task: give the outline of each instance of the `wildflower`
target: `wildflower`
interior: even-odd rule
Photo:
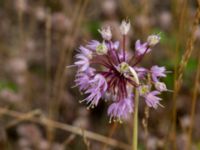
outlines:
[[[166,71],[165,67],[160,67],[156,65],[152,67],[151,68],[150,72],[151,71],[152,78],[154,82],[157,82],[158,81],[158,77],[166,77],[166,75],[165,71]]]
[[[89,104],[91,104],[87,107],[90,108],[94,108],[98,103],[100,99],[105,93],[107,89],[107,83],[105,79],[102,75],[98,74],[96,74],[94,78],[89,81],[88,84],[90,85],[85,92],[87,94],[89,94],[89,96],[85,99],[80,102],[86,101]]]
[[[129,71],[129,65],[125,62],[121,62],[123,63],[119,64],[118,69],[118,71],[122,74],[128,73]]]
[[[89,68],[89,59],[93,58],[92,57],[92,52],[88,49],[82,46],[80,46],[79,48],[79,52],[81,52],[74,57],[79,60],[74,63],[74,64],[79,67],[80,71],[84,71],[87,70],[88,66]]]
[[[120,29],[122,35],[127,35],[127,34],[130,29],[130,21],[127,21],[123,20],[121,24]]]
[[[132,96],[131,98],[127,98],[123,100],[118,101],[120,102],[115,102],[110,105],[108,109],[108,114],[110,117],[110,121],[111,123],[112,119],[115,121],[123,122],[122,121],[122,119],[128,119],[129,115],[129,114],[133,112],[133,107]]]
[[[158,81],[160,77],[166,77],[166,71],[165,67],[154,66],[149,69],[142,67],[136,66],[141,62],[144,57],[143,56],[151,51],[151,47],[159,42],[159,38],[153,35],[148,37],[148,40],[142,44],[139,39],[136,42],[135,47],[136,55],[130,57],[130,54],[125,50],[124,41],[122,42],[123,48],[121,48],[119,41],[111,42],[112,34],[109,26],[98,31],[102,34],[103,41],[92,40],[85,46],[80,46],[78,52],[75,57],[76,60],[74,64],[78,69],[75,79],[75,86],[78,86],[80,91],[87,95],[87,97],[79,102],[85,102],[88,104],[88,108],[93,108],[97,106],[102,99],[105,99],[110,105],[107,111],[111,121],[116,121],[121,122],[126,119],[133,111],[134,99],[133,90],[138,88],[140,96],[144,98],[146,102],[149,107],[157,108],[160,104],[161,97],[156,96],[167,89],[164,83]],[[121,25],[120,30],[124,36],[126,35],[130,28],[130,22],[123,21]],[[151,86],[148,81],[150,75],[152,82],[157,90],[151,91]],[[135,62],[134,64],[131,62]]]
[[[111,46],[111,49],[118,50],[119,46],[119,41],[114,42]]]
[[[91,50],[94,51],[95,51],[97,47],[100,43],[99,41],[93,40],[87,44],[86,47]]]
[[[98,55],[102,55],[106,54],[108,50],[107,47],[104,42],[103,43],[98,45],[96,48],[96,52]]]
[[[95,69],[91,68],[89,68],[84,72],[78,72],[76,75],[75,84],[76,82],[75,86],[78,86],[80,90],[81,91],[88,90],[86,89],[90,86],[89,82],[92,78],[92,77],[94,74]]]
[[[77,53],[76,58],[79,60],[74,63],[74,64],[79,67],[80,71],[84,71],[87,70],[88,66],[89,68],[89,61],[87,57],[82,54],[78,54]]]
[[[137,40],[135,44],[135,47],[136,55],[142,55],[146,53],[148,53],[152,50],[146,46],[148,46],[148,44],[146,42],[142,44],[141,45],[140,40]]]
[[[156,109],[158,106],[159,105],[160,105],[159,101],[162,99],[156,96],[160,94],[161,93],[157,91],[153,91],[149,93],[145,96],[145,98],[146,104],[150,107],[152,107]]]
[[[167,87],[166,87],[165,83],[161,82],[155,82],[155,87],[158,91],[163,92],[163,91],[167,91]]]
[[[147,42],[149,46],[155,46],[160,40],[160,36],[158,35],[150,35],[149,37],[148,35]]]
[[[79,48],[82,54],[89,59],[93,58],[92,57],[92,52],[88,49],[82,46],[79,47],[81,48]]]
[[[137,73],[138,77],[142,79],[146,77],[145,76],[147,73],[147,69],[146,69],[142,67],[134,67],[134,68]]]
[[[103,28],[100,30],[99,28],[98,32],[99,31],[101,35],[104,40],[110,41],[112,37],[111,29],[110,26],[108,26]]]
[[[139,87],[139,92],[141,96],[143,96],[147,95],[148,92],[149,94],[150,88],[148,85],[143,85]]]

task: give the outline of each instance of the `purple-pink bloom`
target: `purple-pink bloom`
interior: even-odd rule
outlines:
[[[109,107],[107,112],[110,117],[110,120],[122,121],[123,119],[127,119],[129,115],[133,112],[133,107],[134,97],[132,92],[135,88],[140,89],[140,96],[144,97],[146,102],[149,107],[157,108],[161,99],[157,96],[160,92],[165,91],[165,85],[158,81],[158,77],[166,77],[165,71],[165,67],[153,66],[150,70],[143,67],[139,67],[137,66],[142,60],[145,54],[150,53],[153,44],[159,40],[152,38],[150,46],[148,42],[141,43],[138,39],[135,44],[135,55],[133,55],[127,51],[125,51],[125,42],[125,37],[128,31],[128,24],[124,24],[123,31],[123,43],[115,42],[111,42],[112,35],[110,27],[99,30],[99,31],[103,38],[103,41],[92,40],[84,46],[79,46],[78,53],[75,57],[76,60],[74,64],[78,69],[76,74],[75,85],[79,87],[80,91],[88,96],[82,100],[88,104],[88,108],[93,108],[98,105],[98,104],[101,99],[105,99],[109,100],[108,103],[111,103]],[[158,91],[151,91],[151,85],[149,85],[148,78],[149,72],[153,80],[154,86]]]
[[[147,73],[147,69],[142,67],[134,67],[134,68],[137,73],[139,78],[144,78]]]
[[[118,50],[119,46],[120,42],[119,44],[119,41],[115,41],[111,46],[112,49]]]
[[[88,68],[85,72],[81,72],[79,71],[76,75],[75,82],[75,86],[78,86],[80,91],[86,90],[90,85],[89,83],[92,77],[93,76],[94,76],[95,69],[93,68]]]
[[[131,98],[127,98],[111,104],[108,109],[108,114],[110,117],[110,121],[111,123],[112,119],[115,121],[120,121],[121,123],[122,119],[128,119],[129,115],[133,112],[133,105],[132,96]]]
[[[77,66],[79,67],[77,68],[81,71],[84,71],[88,69],[89,67],[89,61],[88,57],[82,54],[78,54],[75,56],[77,60],[74,64]]]
[[[92,51],[86,48],[87,47],[80,46],[79,49],[82,54],[83,55],[90,59],[92,58]]]
[[[117,42],[114,42],[113,47],[114,49],[118,50],[120,44],[119,41],[115,41]]]
[[[96,40],[93,40],[87,44],[86,47],[94,51],[95,51],[97,47],[100,43],[100,42]]]
[[[163,99],[160,98],[156,96],[160,94],[161,93],[157,91],[153,91],[149,93],[145,96],[143,97],[145,97],[145,101],[148,106],[151,107],[155,108],[155,110],[158,106],[159,105],[160,105],[159,101]]]
[[[90,86],[86,88],[85,94],[89,94],[89,96],[82,101],[86,101],[89,105],[90,103],[89,107],[93,108],[93,107],[97,106],[98,103],[100,99],[105,93],[107,89],[107,83],[104,77],[100,74],[96,74],[88,83],[89,85]]]
[[[148,44],[146,43],[141,44],[140,40],[137,40],[135,44],[135,47],[136,55],[143,55],[144,53],[148,53],[152,50],[149,48],[148,49]]]
[[[168,91],[167,87],[166,87],[165,83],[161,82],[155,82],[154,84],[156,89],[161,92],[166,91]]]
[[[166,77],[166,71],[165,67],[160,67],[156,65],[152,67],[151,67],[150,71],[151,71],[152,78],[154,82],[158,82],[158,80],[159,82],[158,77]]]

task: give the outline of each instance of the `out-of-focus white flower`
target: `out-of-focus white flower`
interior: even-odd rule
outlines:
[[[165,83],[161,82],[156,82],[155,84],[155,88],[159,91],[164,92],[162,91],[167,91],[167,87],[166,87]]]
[[[161,39],[159,35],[150,35],[149,37],[148,35],[147,42],[149,46],[155,46],[158,42],[159,44],[160,39]]]
[[[122,35],[127,35],[127,34],[130,29],[130,21],[127,21],[123,20],[120,26],[120,31]]]
[[[101,35],[104,40],[109,40],[107,41],[111,40],[112,36],[111,30],[110,26],[106,26],[108,27],[105,27],[101,29],[97,30],[99,31]]]

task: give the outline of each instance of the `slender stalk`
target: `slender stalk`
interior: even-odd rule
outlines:
[[[109,138],[113,138],[112,137],[115,132],[117,128],[118,127],[116,123],[114,123],[111,128],[107,137]],[[103,146],[102,150],[106,150],[108,145],[107,144],[106,142]]]
[[[125,55],[125,49],[126,37],[127,36],[123,35],[123,59],[125,62],[126,57],[125,59],[126,56]]]
[[[196,14],[194,19],[192,28],[191,32],[187,41],[186,48],[186,49],[181,59],[181,61],[178,67],[178,69],[176,73],[175,85],[173,97],[173,101],[172,116],[172,127],[171,132],[172,142],[172,146],[173,150],[175,150],[177,149],[176,144],[176,129],[177,111],[177,107],[176,100],[182,84],[183,76],[185,68],[188,62],[193,50],[194,44],[196,40],[195,34],[198,26],[199,25],[200,13],[200,5],[198,5],[198,7],[196,11]]]
[[[9,116],[13,118],[17,118],[15,119],[15,123],[17,120],[34,122],[44,126],[46,130],[47,126],[51,126],[53,128],[68,132],[78,135],[83,136],[83,129],[82,129],[79,127],[74,126],[64,123],[52,120],[47,117],[41,112],[41,115],[39,110],[34,110],[30,112],[24,113],[8,109],[2,108],[0,106],[0,117],[4,115],[7,116]],[[85,138],[93,140],[101,143],[105,143],[110,146],[115,147],[119,149],[129,150],[130,148],[130,146],[124,143],[111,138],[109,138],[107,137],[88,130],[84,130],[84,134]],[[37,112],[39,116],[37,117],[33,115],[37,114]],[[9,129],[9,124],[8,127]]]
[[[183,38],[182,38],[185,32],[183,31],[186,26],[185,20],[185,16],[187,16],[187,12],[186,10],[187,4],[187,0],[185,0],[180,4],[178,6],[178,1],[176,0],[172,0],[172,12],[174,16],[174,19],[179,18],[177,21],[178,26],[176,28],[175,26],[176,37],[177,41],[175,47],[175,52],[174,63],[175,61],[174,70],[174,90],[172,100],[172,123],[171,130],[169,136],[168,145],[173,145],[173,149],[176,150],[176,130],[177,110],[177,104],[176,100],[178,93],[179,90],[177,84],[177,79],[178,73],[177,75],[179,62],[180,50],[180,44],[182,39],[183,41]],[[179,8],[179,7],[182,8],[181,10]],[[178,12],[179,10],[180,10],[180,12]],[[178,31],[177,29],[178,27]]]
[[[23,10],[22,10],[24,6],[24,3],[26,3],[22,0],[20,0],[18,5],[19,5],[20,8],[18,12],[16,13],[18,13],[18,17],[19,29],[19,34],[20,46],[22,46],[23,38],[24,34],[23,36],[23,23],[24,19],[23,21],[24,15]]]
[[[191,148],[192,144],[192,135],[194,123],[195,115],[196,107],[196,103],[198,95],[198,91],[200,84],[200,57],[199,55],[198,62],[198,66],[196,75],[195,79],[195,83],[192,97],[192,103],[190,115],[190,120],[191,122],[189,128],[188,135],[188,139],[186,149],[187,150],[193,149]]]
[[[135,99],[134,110],[134,114],[133,118],[134,116],[133,121],[133,137],[132,141],[133,139],[132,143],[133,141],[132,145],[133,143],[132,148],[132,150],[137,150],[138,144],[138,112],[139,98],[139,93],[137,88],[135,88],[135,97],[134,101]]]

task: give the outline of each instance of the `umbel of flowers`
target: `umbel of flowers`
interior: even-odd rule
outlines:
[[[76,75],[75,84],[79,87],[80,91],[87,95],[87,97],[79,102],[86,102],[89,108],[93,108],[97,106],[100,101],[104,100],[108,102],[109,106],[107,112],[110,118],[110,121],[118,121],[120,122],[128,118],[130,114],[134,112],[134,96],[133,91],[136,87],[139,91],[140,98],[145,100],[146,104],[150,107],[156,108],[163,105],[160,104],[161,98],[157,96],[162,92],[167,91],[166,85],[162,82],[159,81],[159,79],[166,76],[166,68],[155,65],[150,68],[146,68],[139,66],[140,61],[141,62],[145,55],[151,52],[153,47],[160,41],[160,35],[152,35],[148,36],[147,40],[143,44],[139,39],[135,43],[135,49],[132,56],[127,50],[125,46],[126,40],[126,36],[130,28],[130,22],[126,21],[122,21],[121,25],[119,29],[122,35],[122,42],[116,41],[112,41],[112,35],[111,28],[108,26],[98,30],[101,35],[103,39],[102,41],[93,40],[89,42],[84,46],[80,46],[78,50],[78,54],[75,56],[76,60],[74,64],[78,68]]]

